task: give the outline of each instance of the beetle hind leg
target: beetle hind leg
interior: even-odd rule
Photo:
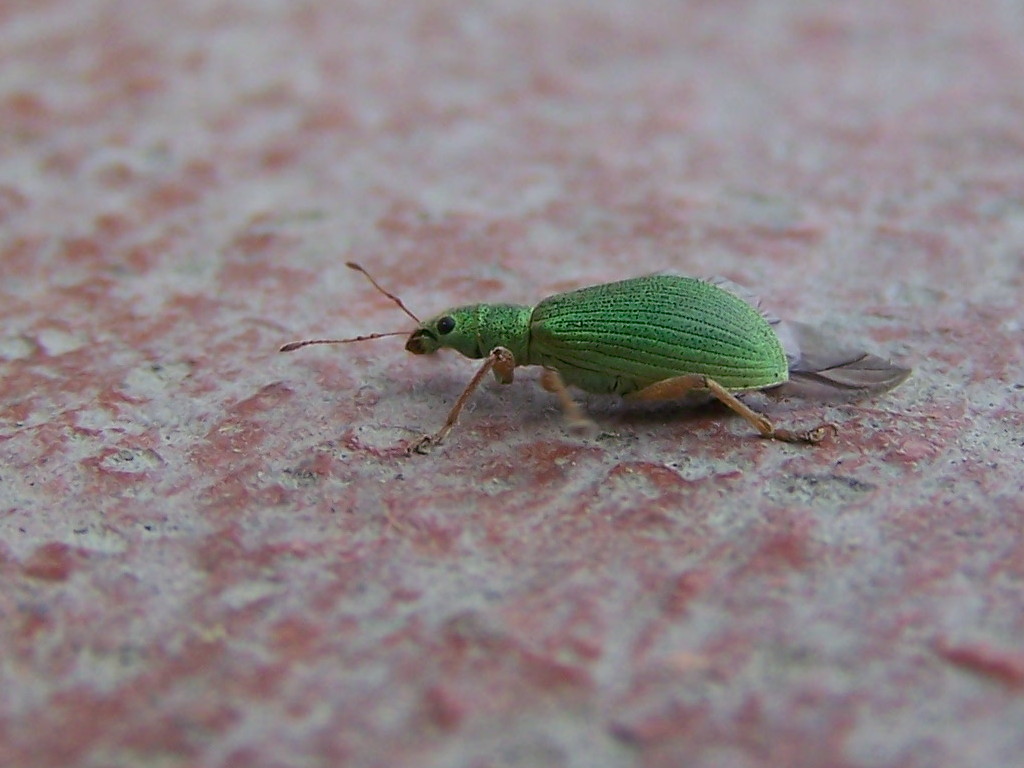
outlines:
[[[837,433],[837,428],[832,424],[822,424],[809,430],[796,431],[777,427],[765,416],[753,410],[715,380],[700,374],[687,374],[657,382],[626,396],[629,399],[650,401],[680,398],[694,391],[704,391],[708,392],[752,425],[763,437],[787,442],[816,444],[821,441],[829,431]]]
[[[547,391],[553,393],[557,396],[564,413],[570,431],[577,434],[588,435],[596,434],[597,430],[596,424],[584,415],[581,409],[572,396],[558,371],[551,368],[544,368],[540,378],[540,384]]]

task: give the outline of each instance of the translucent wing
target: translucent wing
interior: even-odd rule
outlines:
[[[907,379],[911,371],[862,349],[844,344],[813,326],[798,322],[782,320],[765,310],[759,297],[748,289],[725,278],[713,277],[709,281],[733,293],[758,310],[775,330],[788,360],[790,381],[764,392],[775,397],[794,396],[828,402],[845,402],[863,398],[890,390]]]

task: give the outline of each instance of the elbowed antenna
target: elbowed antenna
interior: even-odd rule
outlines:
[[[416,315],[410,311],[398,297],[382,288],[370,274],[360,265],[350,261],[345,264],[349,268],[359,272],[364,275],[377,290],[390,299],[404,312],[418,324],[422,323]]]
[[[342,339],[316,339],[291,342],[284,345],[278,350],[281,352],[290,352],[306,346],[321,344],[334,344],[358,342],[363,341],[392,336],[407,335],[408,331],[397,331],[395,332],[378,333]]]
[[[358,342],[392,336],[407,335],[409,331],[398,331],[394,332],[377,333],[342,339],[316,339],[291,342],[282,346],[278,351],[282,352],[290,352],[306,346],[321,344],[337,344]],[[402,301],[395,295],[385,290],[361,265],[351,261],[346,262],[346,266],[363,274],[378,291],[393,301],[400,309],[417,323],[421,323],[420,319],[406,307]]]

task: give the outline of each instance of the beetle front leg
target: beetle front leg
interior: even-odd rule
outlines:
[[[836,434],[839,430],[832,424],[826,423],[809,430],[795,431],[777,427],[765,416],[753,410],[716,381],[704,375],[696,374],[688,374],[657,382],[627,396],[629,399],[652,400],[677,399],[694,390],[707,391],[756,428],[763,437],[788,442],[814,444],[820,442],[829,430]]]
[[[503,347],[495,347],[486,358],[484,363],[473,377],[450,411],[444,425],[434,435],[424,435],[409,447],[407,451],[425,454],[433,447],[440,444],[443,440],[454,427],[462,410],[475,390],[484,378],[488,371],[493,370],[496,379],[503,384],[512,383],[514,375],[515,360],[510,350]]]

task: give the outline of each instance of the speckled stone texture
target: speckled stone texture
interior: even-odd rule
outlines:
[[[109,766],[521,768],[931,768],[1020,766],[1024,752],[1024,369],[1024,8],[1014,0],[872,2],[395,0],[5,0],[0,18],[0,766]],[[405,456],[407,442],[437,427],[476,366],[458,357],[413,358],[396,338],[277,354],[292,339],[408,329],[412,323],[345,263],[356,259],[421,315],[475,300],[533,302],[556,291],[658,270],[723,275],[758,289],[772,307],[914,367],[916,375],[890,395],[854,405],[751,401],[788,426],[834,421],[841,432],[815,449],[768,442],[723,408],[630,407],[595,396],[583,401],[604,434],[590,440],[567,433],[554,399],[527,368],[512,386],[484,385],[447,444],[427,456]]]

